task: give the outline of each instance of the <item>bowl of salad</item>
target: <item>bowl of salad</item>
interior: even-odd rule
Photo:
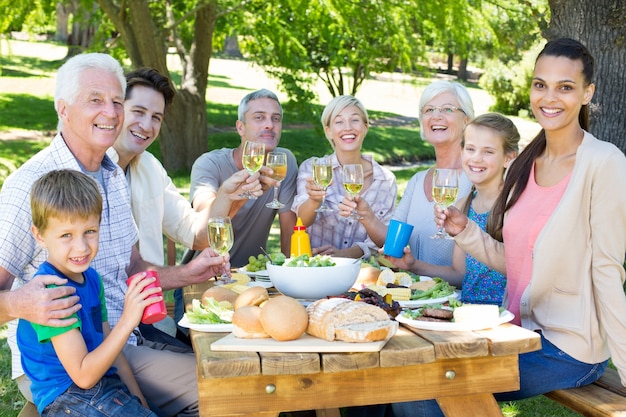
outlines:
[[[266,266],[272,283],[276,289],[285,295],[300,299],[312,300],[341,294],[349,290],[356,282],[360,269],[361,260],[350,258],[333,257],[326,255],[318,255],[310,257],[306,254],[296,257],[288,258],[280,265],[268,262]]]

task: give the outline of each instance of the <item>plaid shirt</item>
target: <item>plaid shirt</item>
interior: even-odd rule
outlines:
[[[35,180],[47,172],[58,169],[84,170],[66,145],[61,135],[57,134],[49,146],[34,156],[6,179],[0,194],[0,265],[15,277],[12,288],[18,288],[31,279],[40,265],[47,257],[47,252],[37,245],[30,231],[32,220],[30,205],[30,189]],[[102,275],[110,323],[113,327],[121,316],[127,286],[125,282],[132,248],[138,238],[137,229],[132,217],[126,179],[120,168],[105,156],[102,162],[102,175],[105,189],[98,185],[103,198],[103,208],[99,242],[99,250],[91,266]],[[19,351],[15,342],[16,319],[9,324],[9,342],[13,355],[13,379],[22,374]],[[131,335],[129,343],[136,344],[135,336]]]
[[[343,199],[346,193],[342,181],[342,167],[337,158],[335,152],[331,155],[333,166],[333,181],[327,190],[326,203],[334,211],[318,213],[315,222],[307,228],[312,248],[318,247],[329,244],[339,249],[349,248],[353,246],[359,246],[362,250],[366,259],[370,256],[372,252],[378,249],[374,242],[368,237],[365,227],[358,221],[343,217],[338,214],[338,205]],[[376,215],[384,224],[388,224],[394,208],[397,192],[396,177],[387,169],[382,167],[369,155],[363,155],[364,159],[371,161],[373,168],[373,182],[369,188],[360,194],[360,198],[364,199]],[[297,183],[297,193],[291,210],[297,213],[298,209],[308,198],[308,194],[306,190],[306,179],[312,176],[312,167],[313,157],[304,161],[299,168]]]

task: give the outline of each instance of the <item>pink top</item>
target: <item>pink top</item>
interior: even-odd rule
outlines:
[[[571,176],[571,172],[559,183],[551,187],[540,187],[535,180],[535,169],[533,164],[527,186],[516,203],[509,211],[503,229],[503,240],[505,244],[505,251],[507,278],[507,294],[508,304],[507,309],[515,315],[513,323],[521,326],[520,303],[524,292],[531,281],[533,269],[533,252],[536,239],[556,208],[563,195]]]

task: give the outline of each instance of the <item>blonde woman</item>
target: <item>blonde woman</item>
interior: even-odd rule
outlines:
[[[306,159],[299,167],[297,184],[297,194],[291,209],[302,219],[310,236],[313,254],[325,254],[344,257],[369,257],[372,251],[377,249],[377,245],[368,236],[370,224],[388,223],[394,208],[397,191],[396,180],[392,173],[378,164],[371,156],[362,154],[361,149],[370,125],[367,110],[356,97],[344,95],[333,98],[324,109],[321,119],[327,139],[334,151],[330,156],[333,169],[333,181],[326,191],[314,183],[312,176],[313,158]],[[349,198],[343,187],[342,170],[345,164],[359,164],[363,166],[364,180],[363,188],[354,200],[369,208],[362,213],[362,219],[358,220],[349,219],[340,215],[338,206],[344,198]],[[316,209],[321,205],[325,193],[325,205],[331,207],[331,211],[316,213]]]

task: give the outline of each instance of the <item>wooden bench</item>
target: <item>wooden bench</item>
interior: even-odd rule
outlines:
[[[39,417],[39,414],[34,404],[28,401],[27,401],[25,405],[22,409],[18,415],[18,417]]]
[[[598,381],[584,387],[553,391],[545,394],[545,396],[587,417],[620,416],[626,416],[626,388],[622,387],[618,373],[613,369],[608,368]]]

